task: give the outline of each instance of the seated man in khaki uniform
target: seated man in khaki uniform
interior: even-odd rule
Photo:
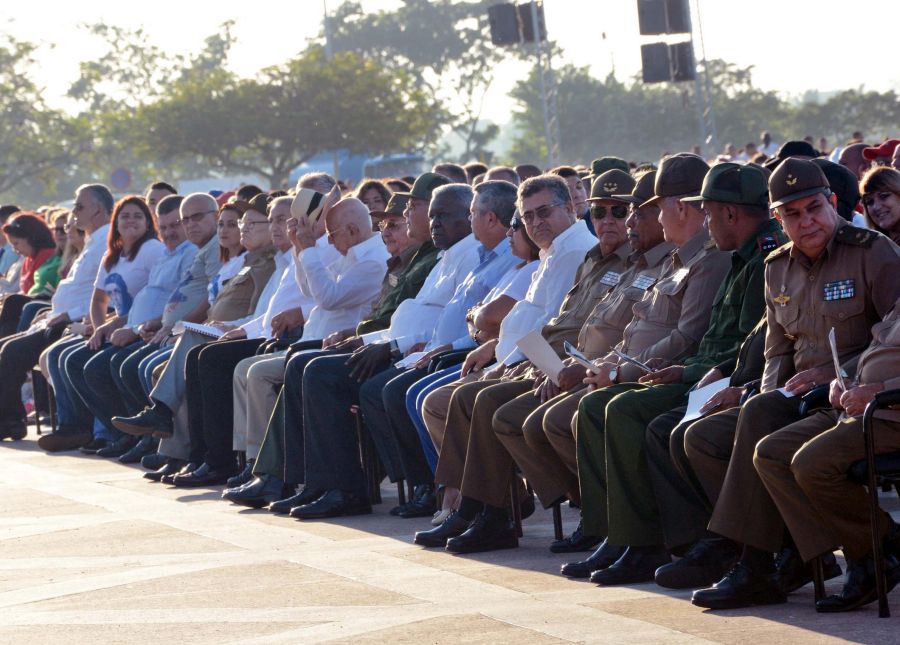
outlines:
[[[871,327],[885,316],[900,294],[900,283],[895,279],[900,265],[900,249],[881,233],[852,227],[838,216],[829,185],[821,169],[810,161],[790,158],[782,162],[768,180],[771,204],[791,242],[767,257],[765,288],[767,318],[766,359],[760,393],[740,407],[731,455],[708,529],[743,546],[740,560],[716,585],[693,593],[694,605],[715,609],[784,602],[788,592],[810,581],[810,575],[792,550],[779,559],[777,576],[774,554],[784,548],[785,524],[752,464],[757,444],[762,438],[800,419],[801,396],[817,384],[828,383],[835,374],[828,342],[829,329],[835,329],[838,356],[846,372],[854,374],[860,353],[869,344]],[[692,464],[705,487],[717,488],[711,473],[722,472],[723,455],[728,454],[727,432],[715,425],[715,436],[703,436],[706,426],[697,423],[688,430],[685,441]],[[833,564],[826,573],[832,577],[840,572]],[[825,526],[810,526],[810,530],[826,532]]]
[[[770,434],[757,445],[754,461],[757,471],[788,527],[803,560],[808,561],[841,545],[847,562],[847,577],[842,592],[816,602],[817,612],[834,612],[851,610],[876,600],[871,524],[867,495],[863,486],[848,480],[848,469],[856,461],[865,458],[862,427],[862,413],[875,394],[886,389],[900,388],[900,303],[899,299],[887,317],[873,328],[873,340],[858,360],[857,379],[845,381],[846,391],[834,380],[831,384],[830,400],[835,409],[822,411]],[[877,412],[873,422],[876,453],[900,451],[900,411],[889,409]],[[896,558],[900,555],[900,529],[886,512],[880,511],[878,518],[879,537],[888,545],[888,591],[900,581],[900,567]]]

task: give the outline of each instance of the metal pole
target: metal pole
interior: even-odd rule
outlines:
[[[719,146],[717,136],[717,132],[713,102],[711,91],[708,66],[709,62],[706,54],[703,33],[700,5],[700,0],[695,0],[698,30],[700,41],[702,56],[704,63],[704,76],[705,98],[706,109],[708,113],[709,133],[714,151],[718,154]]]
[[[548,167],[554,166],[553,151],[553,145],[550,124],[545,77],[542,48],[539,27],[537,4],[532,0],[531,4],[531,12],[532,26],[535,39],[535,51],[539,72],[539,79],[543,113],[543,117],[545,134],[545,140],[547,148],[547,163]]]
[[[694,101],[697,114],[698,123],[698,127],[700,138],[701,155],[705,157],[705,152],[707,145],[707,135],[706,124],[704,116],[704,108],[705,100],[701,88],[699,76],[696,70],[696,61],[695,66],[694,90],[695,94]]]
[[[330,18],[328,14],[327,4],[327,0],[323,0],[324,31],[325,39],[325,52],[326,60],[330,61],[333,56],[331,37],[331,25]],[[338,150],[333,150],[333,176],[335,180],[339,180],[339,159]]]

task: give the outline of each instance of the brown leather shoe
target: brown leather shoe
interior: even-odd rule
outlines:
[[[92,441],[92,433],[89,431],[80,431],[76,432],[56,432],[38,437],[38,446],[42,449],[48,452],[57,452],[75,450]]]

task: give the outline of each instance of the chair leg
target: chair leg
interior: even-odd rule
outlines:
[[[48,383],[47,395],[48,399],[48,406],[49,408],[51,432],[56,432],[58,425],[58,420],[56,410],[55,394],[52,386]],[[41,434],[40,430],[37,434]]]
[[[556,540],[562,540],[564,536],[563,531],[563,526],[561,514],[561,503],[557,501],[552,507],[553,522],[554,528],[554,535]]]
[[[814,593],[816,601],[822,600],[825,596],[824,575],[822,557],[818,556],[811,562],[813,574],[814,586]]]
[[[407,500],[405,483],[402,479],[397,481],[398,497],[398,504],[402,506],[402,505],[406,504]]]
[[[363,472],[367,495],[371,504],[381,504],[380,481],[378,477],[378,467],[375,461],[377,457],[372,449],[371,440],[364,428],[364,420],[361,411],[355,404],[351,409],[351,413],[354,417],[356,423],[357,437],[360,461]]]
[[[519,480],[515,473],[511,479],[510,488],[510,493],[511,513],[517,536],[523,537],[521,510],[521,502],[518,487]]]
[[[890,611],[888,603],[884,564],[883,547],[878,524],[880,506],[878,497],[879,491],[875,461],[875,449],[872,422],[875,406],[874,401],[867,405],[863,418],[863,431],[868,473],[868,480],[867,485],[870,502],[870,529],[872,534],[873,552],[877,593],[879,606],[879,617],[890,617]]]

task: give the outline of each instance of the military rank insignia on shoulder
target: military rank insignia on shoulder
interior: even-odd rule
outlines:
[[[704,243],[703,248],[703,249],[707,250],[711,250],[716,248],[716,244],[714,240],[711,239]]]
[[[839,242],[855,246],[870,247],[878,236],[878,233],[869,229],[861,228],[850,225],[846,225],[839,230],[835,238]]]
[[[789,242],[778,247],[774,250],[769,252],[765,260],[766,263],[769,263],[785,255],[789,252],[792,247],[792,243]]]
[[[762,235],[757,238],[757,243],[760,250],[763,254],[767,254],[780,246],[778,238],[774,235]]]

